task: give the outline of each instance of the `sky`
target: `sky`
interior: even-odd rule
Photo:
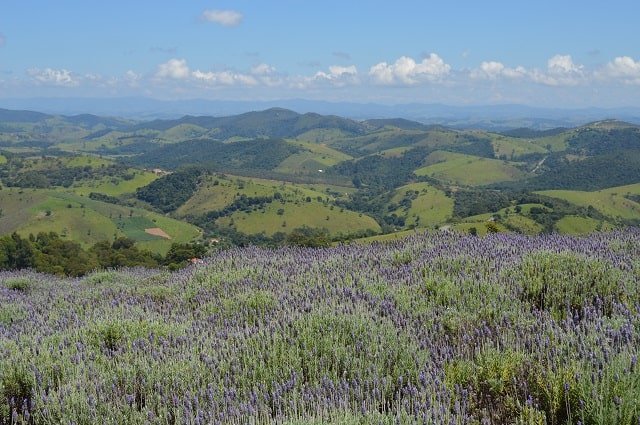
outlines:
[[[300,0],[112,0],[108,1],[2,0],[0,4],[0,98],[51,97],[118,97],[141,96],[167,100],[180,99],[259,100],[304,99],[392,104],[405,103],[441,103],[455,105],[516,104],[551,107],[611,107],[640,106],[640,3],[636,0],[531,1],[329,0],[320,1]]]

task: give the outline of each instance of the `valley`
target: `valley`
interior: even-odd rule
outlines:
[[[582,234],[640,223],[640,127],[614,120],[596,122],[575,128],[562,128],[546,131],[519,129],[498,133],[475,129],[453,129],[401,119],[376,119],[362,121],[275,108],[226,117],[192,116],[168,120],[138,121],[89,115],[55,116],[35,112],[0,110],[0,233],[26,236],[52,231],[83,246],[124,236],[155,253],[165,254],[173,242],[203,244],[211,248],[252,244],[275,246],[287,243],[287,235],[305,227],[325,233],[327,241],[335,243],[362,238],[385,238],[416,229],[445,229],[482,235],[493,232]],[[152,228],[159,228],[165,233],[153,234]]]

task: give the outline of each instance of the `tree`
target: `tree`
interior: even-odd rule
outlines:
[[[176,269],[187,264],[187,262],[193,258],[200,258],[206,254],[206,249],[202,244],[188,243],[173,243],[170,248],[165,257],[164,263],[171,269]]]
[[[498,227],[494,222],[487,222],[485,225],[488,233],[497,233],[499,232],[499,228]]]
[[[289,245],[308,247],[326,247],[330,246],[331,241],[328,230],[323,228],[312,228],[307,226],[294,229],[287,237],[285,243]]]

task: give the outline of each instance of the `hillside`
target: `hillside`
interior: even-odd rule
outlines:
[[[200,237],[200,232],[195,226],[140,208],[113,204],[94,200],[68,192],[61,191],[36,189],[18,190],[13,188],[0,190],[0,204],[2,211],[0,218],[0,235],[16,232],[25,237],[42,232],[54,232],[66,238],[80,243],[84,248],[105,240],[113,240],[119,237],[126,237],[136,242],[142,248],[163,254],[167,252],[173,242],[185,243]],[[162,229],[162,236],[155,234],[149,229]]]
[[[402,232],[416,228],[445,228],[481,234],[491,231],[526,233],[555,232],[581,233],[639,223],[638,194],[616,192],[616,188],[640,184],[640,127],[617,120],[599,121],[577,127],[546,130],[521,128],[499,133],[476,129],[457,129],[394,118],[359,120],[274,108],[224,117],[190,116],[170,120],[134,121],[86,114],[63,116],[3,110],[0,122],[0,181],[3,186],[18,189],[34,188],[87,197],[121,208],[136,208],[159,213],[201,228],[203,240],[223,241],[223,246],[257,244],[276,246],[286,243],[286,236],[307,226],[326,233],[333,242],[360,237]],[[21,220],[9,206],[3,210],[7,221]]]
[[[0,422],[7,423],[31,420],[35,423],[212,423],[354,424],[473,423],[569,423],[634,425],[639,417],[640,370],[637,366],[640,292],[640,234],[636,228],[623,232],[603,233],[585,237],[498,235],[480,238],[447,232],[417,233],[401,241],[320,249],[236,249],[219,252],[199,264],[174,274],[158,270],[133,269],[96,272],[82,279],[61,279],[29,272],[0,273]]]

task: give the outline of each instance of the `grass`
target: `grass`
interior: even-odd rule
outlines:
[[[66,238],[80,243],[85,248],[101,240],[112,240],[116,237],[127,236],[139,242],[139,246],[162,254],[167,252],[172,242],[187,242],[200,236],[200,230],[194,226],[162,215],[138,208],[130,208],[96,201],[67,192],[50,190],[26,190],[5,189],[0,192],[0,204],[3,210],[3,215],[0,219],[0,230],[4,234],[16,231],[22,236],[53,231]],[[144,228],[159,227],[171,236],[171,240],[145,234]]]
[[[411,201],[411,205],[408,209],[404,207],[399,207],[393,212],[400,216],[406,216],[405,225],[410,226],[414,225],[418,227],[432,227],[442,223],[452,217],[454,201],[450,198],[442,191],[426,183],[422,182],[409,184],[396,189],[395,193],[391,199],[391,203],[399,203],[409,194],[414,193],[412,197],[416,197]],[[418,192],[416,196],[415,192]]]
[[[622,187],[590,192],[565,190],[552,190],[537,192],[543,195],[565,200],[573,204],[584,207],[591,206],[603,214],[614,219],[618,218],[627,219],[640,219],[640,204],[625,198],[624,195],[634,190],[638,192],[640,185],[631,185]]]
[[[567,149],[568,145],[567,139],[571,136],[572,132],[565,132],[557,135],[540,138],[533,139],[532,142],[537,145],[543,148],[548,149],[552,152],[559,152],[563,151]]]
[[[355,148],[364,152],[368,152],[372,153],[400,147],[406,147],[422,145],[432,145],[447,144],[454,140],[454,132],[442,133],[436,131],[427,133],[411,130],[405,130],[394,128],[385,128],[373,133],[362,136],[353,137],[329,142],[330,145],[340,148],[351,149]]]
[[[286,201],[301,201],[309,197],[316,199],[317,197],[333,199],[326,191],[312,189],[311,186],[316,187],[321,185],[301,185],[272,180],[231,176],[232,175],[217,175],[208,177],[204,183],[200,185],[197,192],[184,204],[176,212],[177,216],[196,215],[203,214],[209,211],[220,210],[233,203],[236,198],[243,195],[249,197],[273,197],[275,193],[280,193]]]
[[[562,234],[583,235],[591,233],[595,231],[600,227],[601,223],[597,220],[588,217],[566,216],[556,222],[556,229]]]
[[[234,213],[230,216],[219,219],[218,224],[235,227],[238,231],[249,234],[255,234],[263,232],[268,235],[272,235],[277,232],[283,232],[287,233],[294,229],[305,225],[316,228],[326,228],[331,235],[348,234],[369,229],[378,232],[380,228],[376,221],[368,216],[329,205],[314,200],[310,202],[287,202],[283,204],[279,202],[274,202],[266,206],[263,212],[257,210],[249,213],[239,211]]]
[[[640,183],[635,183],[637,184],[632,184],[623,186],[619,186],[601,190],[600,192],[613,194],[625,196],[628,195],[640,195]]]
[[[348,155],[324,145],[314,143],[299,141],[288,141],[292,145],[301,148],[301,152],[292,155],[285,159],[274,171],[286,174],[318,174],[320,170],[324,170],[340,162],[353,158]]]
[[[514,159],[523,155],[535,153],[544,153],[548,152],[546,148],[534,143],[534,141],[491,134],[492,138],[492,144],[494,151],[496,157],[502,157],[503,156],[509,159]]]
[[[3,164],[5,164],[7,162],[7,158],[4,156],[0,154],[0,165]]]
[[[495,216],[499,216],[499,220],[495,223],[500,231],[509,231],[509,229],[516,229],[521,233],[529,235],[534,235],[539,234],[544,227],[527,216],[532,208],[541,208],[546,210],[550,209],[541,204],[519,204],[520,212],[516,212],[515,206],[504,208],[492,213],[488,213],[467,217],[463,219],[462,223],[453,224],[453,228],[467,233],[471,227],[475,227],[479,235],[483,235],[487,233],[486,224]]]
[[[412,230],[405,230],[387,234],[379,235],[372,236],[363,238],[355,239],[351,242],[359,244],[382,243],[392,242],[401,240],[415,234],[419,232],[418,230]]]
[[[319,183],[315,183],[313,184],[297,184],[298,187],[302,187],[314,191],[314,192],[327,193],[327,191],[334,192],[343,195],[356,193],[359,190],[354,187],[350,187]]]
[[[75,156],[77,157],[65,158],[63,160],[63,164],[67,167],[80,167],[89,166],[93,168],[99,168],[103,166],[107,166],[115,163],[111,160],[103,158],[99,158],[91,156]]]
[[[163,132],[162,135],[165,139],[177,142],[196,138],[200,137],[206,134],[208,130],[202,127],[196,125],[190,124],[179,124]]]
[[[106,177],[97,181],[85,182],[72,186],[71,190],[80,195],[87,195],[93,192],[101,193],[107,195],[116,197],[125,194],[133,193],[139,188],[146,186],[158,178],[155,173],[130,169],[134,176],[132,179],[128,180],[120,178],[114,178]]]
[[[477,186],[506,181],[512,181],[517,180],[525,176],[525,173],[516,167],[516,164],[505,161],[478,157],[470,155],[440,151],[436,151],[429,155],[425,161],[427,165],[416,170],[415,174],[419,176],[427,176],[452,183],[471,186]]]
[[[297,140],[319,143],[329,142],[337,139],[341,139],[346,138],[350,136],[349,134],[341,130],[337,129],[313,129],[301,134],[296,137]]]

